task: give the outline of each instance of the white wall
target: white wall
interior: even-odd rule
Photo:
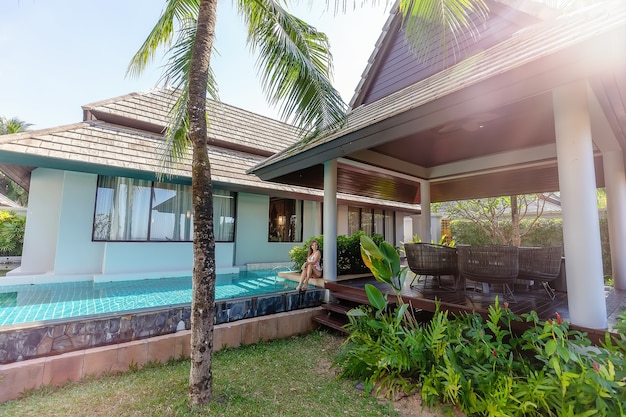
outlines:
[[[269,196],[239,192],[238,195],[236,220],[237,219],[235,242],[235,264],[242,267],[249,263],[290,262],[289,252],[292,247],[302,244],[299,242],[268,242]]]
[[[166,277],[170,276],[191,275],[193,266],[193,244],[189,242],[92,242],[92,227],[97,185],[97,175],[84,173],[39,168],[32,171],[24,247],[21,267],[10,272],[0,285],[87,280],[104,281]],[[268,242],[269,196],[239,192],[237,203],[235,242],[216,243],[216,259],[217,273],[233,273],[251,263],[269,263],[290,262],[289,251],[295,246],[301,246],[303,242]],[[313,201],[303,201],[303,240],[321,234],[321,204]],[[337,234],[347,234],[347,205],[338,206]],[[402,222],[398,220],[396,233],[401,236]]]
[[[68,275],[100,272],[100,265],[104,251],[104,244],[100,242],[91,242],[97,180],[97,175],[65,171],[54,171],[62,173],[62,182],[61,207],[58,217],[58,229],[54,269],[54,274]]]
[[[39,168],[32,171],[30,184],[28,212],[24,238],[21,266],[8,273],[8,277],[15,275],[52,273],[54,269],[54,259],[56,251],[58,228],[58,221],[60,216],[63,181],[63,172]]]
[[[337,205],[337,235],[348,235],[348,205]]]
[[[97,181],[97,175],[41,168],[32,171],[29,198],[29,204],[21,266],[8,274],[2,284],[10,284],[88,280],[101,281],[191,275],[193,263],[193,247],[191,242],[93,242],[91,238]],[[229,273],[238,271],[233,265],[235,244],[231,242],[216,243],[216,259],[217,273]]]

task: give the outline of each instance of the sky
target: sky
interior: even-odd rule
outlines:
[[[165,61],[161,52],[141,77],[126,76],[126,70],[131,59],[147,37],[162,12],[165,0],[0,0],[0,117],[17,118],[31,125],[31,131],[83,121],[81,106],[134,92],[145,91],[157,87]],[[380,1],[373,5],[351,7],[345,12],[335,13],[333,0],[328,10],[325,0],[292,2],[289,11],[328,35],[333,56],[334,70],[333,83],[346,103],[350,102],[389,14],[388,2]],[[278,119],[278,109],[269,106],[261,89],[255,66],[255,59],[247,46],[244,26],[232,5],[233,1],[219,0],[215,44],[218,53],[213,55],[211,64],[217,79],[220,100],[228,104]]]

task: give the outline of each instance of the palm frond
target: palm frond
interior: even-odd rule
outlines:
[[[257,67],[261,74],[262,87],[272,105],[279,105],[281,117],[304,129],[318,129],[324,126],[333,126],[344,122],[346,106],[337,90],[331,85],[332,59],[327,36],[286,11],[276,0],[239,0],[237,4],[239,13],[243,18],[248,28],[248,43],[253,51],[259,51]]]
[[[169,168],[173,168],[188,155],[188,150],[191,144],[187,135],[189,124],[187,112],[189,77],[189,66],[191,59],[192,48],[196,34],[196,28],[199,5],[199,0],[170,0],[167,5],[161,17],[144,43],[131,62],[128,72],[135,73],[141,73],[153,57],[159,47],[168,47],[166,53],[169,57],[159,82],[173,88],[173,94],[177,95],[175,103],[168,116],[168,123],[165,133],[165,140],[159,151],[160,158],[163,170],[159,175],[160,177],[168,175]],[[213,100],[218,100],[217,84],[213,72],[209,69],[209,79],[207,85],[207,93]],[[175,33],[176,37],[175,43],[173,39]]]
[[[175,32],[175,21],[181,22],[186,19],[198,17],[198,13],[200,0],[169,0],[162,14],[147,38],[132,59],[127,69],[127,75],[132,76],[136,76],[140,75],[154,58],[161,47],[168,48],[171,46],[173,37]]]
[[[486,20],[489,10],[484,0],[400,0],[399,5],[399,10],[402,14],[407,39],[418,60],[424,62],[428,56],[434,40],[439,39],[441,46],[445,49],[451,40],[453,43],[452,51],[455,57],[460,48],[461,36],[468,35],[474,39],[479,35],[478,25]]]

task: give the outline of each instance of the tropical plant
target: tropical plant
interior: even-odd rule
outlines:
[[[395,294],[400,299],[397,301],[401,302],[400,294],[404,284],[404,280],[408,269],[406,266],[402,266],[398,252],[392,245],[385,241],[383,241],[378,245],[368,236],[364,234],[360,236],[360,248],[363,261],[372,273],[377,281],[391,286]],[[375,294],[375,290],[370,288],[369,291]],[[366,285],[366,292],[369,290]]]
[[[584,333],[573,331],[559,315],[544,322],[539,320],[535,311],[518,317],[496,300],[485,317],[478,313],[451,316],[438,308],[430,321],[421,323],[406,322],[402,307],[390,308],[386,299],[370,298],[372,306],[351,311],[347,328],[351,332],[333,361],[333,367],[339,368],[341,377],[363,381],[366,391],[389,396],[420,391],[425,403],[457,406],[469,416],[572,416],[576,415],[623,416],[626,409],[626,352],[623,333],[618,340],[607,335],[605,347],[592,346]],[[513,330],[523,321],[529,324],[528,329],[522,332]]]
[[[15,117],[11,118],[0,117],[0,135],[11,134],[17,133],[28,130],[32,125]]]
[[[19,216],[12,212],[0,211],[0,252],[8,256],[20,256],[22,253],[22,246],[23,246],[26,218],[22,216]]]
[[[28,201],[28,192],[23,188],[2,172],[0,172],[0,192],[9,198],[22,206],[26,206]],[[11,118],[0,117],[0,135],[12,134],[22,132],[27,130],[33,125],[15,117]]]
[[[168,0],[164,11],[148,38],[132,60],[129,71],[133,75],[143,71],[160,46],[170,46],[176,29],[179,36],[169,51],[171,55],[164,78],[177,87],[180,94],[170,114],[170,121],[166,134],[166,160],[171,163],[188,155],[188,147],[192,147],[192,190],[194,205],[194,256],[192,310],[192,368],[190,374],[190,399],[193,404],[207,404],[212,398],[211,352],[213,331],[215,267],[215,244],[213,232],[212,193],[210,163],[208,157],[206,99],[207,93],[216,99],[217,87],[210,71],[210,61],[215,33],[217,0]],[[277,0],[238,0],[236,5],[248,28],[248,44],[259,53],[258,65],[264,89],[272,104],[282,103],[282,116],[309,132],[335,126],[344,120],[344,105],[338,93],[329,83],[331,60],[326,36],[287,12]],[[475,22],[468,17],[470,12],[484,15],[486,8],[484,0],[454,0],[442,2],[415,2],[411,0],[401,0],[399,6],[408,22],[435,22],[455,33],[465,27],[474,27]],[[416,29],[412,33],[423,31],[423,25],[408,24]]]

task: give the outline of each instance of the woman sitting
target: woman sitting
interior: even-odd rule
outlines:
[[[314,240],[310,242],[309,246],[307,259],[303,265],[301,269],[302,271],[299,284],[296,288],[297,291],[305,291],[308,286],[308,282],[311,277],[320,278],[322,275],[322,268],[320,265],[321,257],[321,253],[318,248],[318,242]]]

